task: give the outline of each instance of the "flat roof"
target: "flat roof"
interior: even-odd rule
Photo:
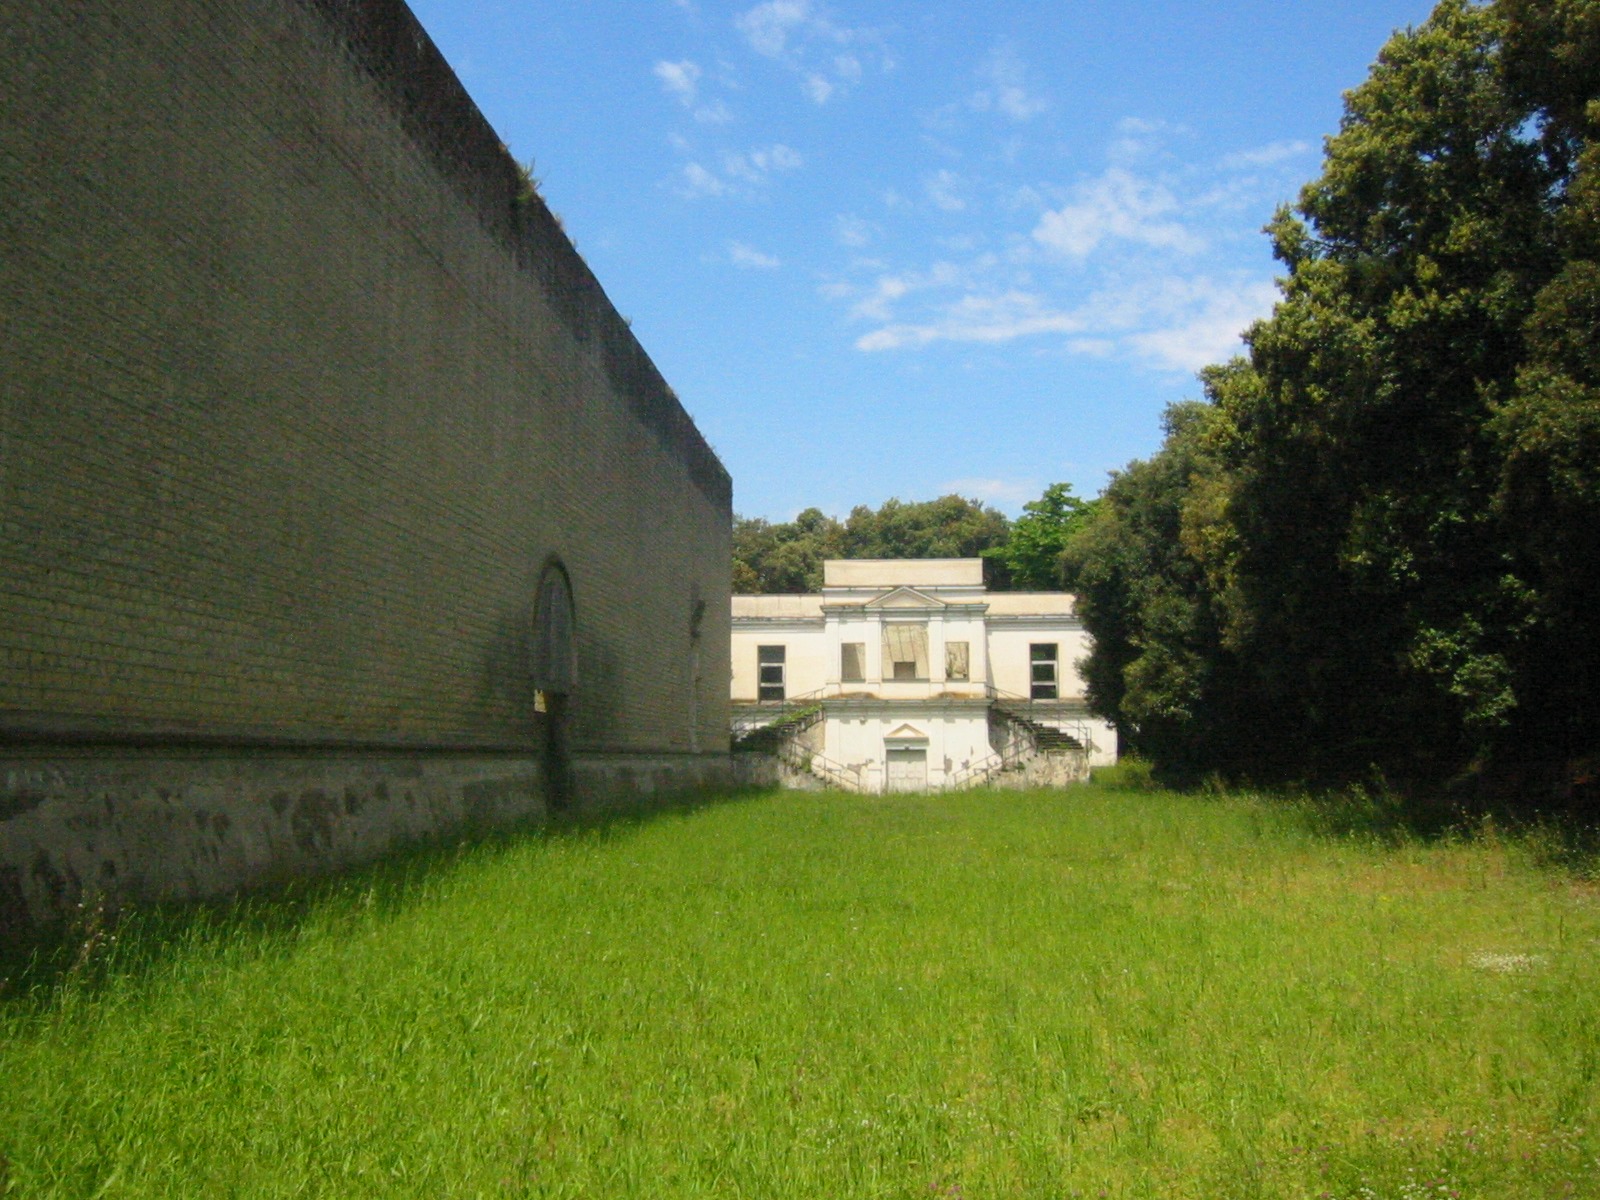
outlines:
[[[822,616],[823,597],[819,594],[782,594],[778,595],[733,595],[732,600],[732,614],[733,618],[778,619],[816,619]]]
[[[1075,598],[1073,594],[1064,592],[988,592],[985,597],[991,616],[1064,615],[1073,615],[1075,611]]]
[[[824,587],[862,588],[866,587],[929,586],[983,586],[983,563],[981,558],[960,558],[956,559],[924,559],[920,560],[886,559],[824,560]]]

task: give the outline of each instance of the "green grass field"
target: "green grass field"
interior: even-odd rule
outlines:
[[[891,797],[766,794],[454,851],[420,853],[301,895],[128,924],[62,980],[0,1004],[0,1191],[23,1196],[1170,1197],[1502,1198],[1600,1196],[1600,890],[1570,870],[1541,865],[1541,842],[1486,834],[1429,841],[1334,835],[1304,806],[1089,786],[1056,793]]]

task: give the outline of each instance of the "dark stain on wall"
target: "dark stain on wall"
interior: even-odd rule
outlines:
[[[332,848],[335,806],[326,793],[318,788],[301,792],[295,803],[290,820],[290,827],[295,845],[306,855],[316,857]]]

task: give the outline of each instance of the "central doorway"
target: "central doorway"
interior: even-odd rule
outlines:
[[[886,753],[886,792],[916,792],[925,791],[927,787],[927,752],[925,748],[887,748]]]

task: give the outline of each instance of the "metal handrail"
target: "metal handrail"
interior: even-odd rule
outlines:
[[[773,747],[773,754],[793,769],[812,774],[839,787],[859,792],[864,790],[860,769],[836,762],[800,742],[798,736],[822,719],[824,711],[821,701],[838,692],[839,684],[829,684],[811,691],[790,696],[779,702],[755,702],[762,707],[734,714],[733,722],[736,739],[791,721],[810,710],[813,715],[804,724],[786,731]],[[760,719],[740,720],[740,716]]]
[[[1031,730],[1013,723],[1014,736],[1002,750],[995,752],[953,774],[945,783],[946,790],[956,790],[977,782],[982,782],[1003,771],[1020,766],[1039,751],[1036,739]]]
[[[1081,719],[1064,721],[1059,716],[1060,706],[1082,704],[1079,700],[1036,700],[1032,697],[1008,692],[986,683],[986,695],[1003,715],[1017,715],[1008,709],[1022,707],[1026,714],[1024,718],[1042,726],[1057,729],[1075,738],[1086,752],[1094,752],[1095,744],[1089,723]],[[1054,713],[1049,719],[1039,720],[1033,715],[1049,710]]]
[[[825,698],[829,688],[826,686],[809,692],[786,697],[783,701],[754,701],[754,708],[743,706],[734,710],[731,716],[732,735],[735,740],[746,735],[788,720]]]
[[[992,753],[986,757],[954,773],[946,779],[943,790],[960,790],[986,781],[994,775],[1004,771],[1010,763],[1009,756],[998,753]]]
[[[785,739],[779,746],[777,752],[779,758],[792,768],[816,775],[826,781],[846,789],[858,792],[862,791],[861,769],[836,762],[817,752],[801,745],[793,739]]]
[[[826,699],[830,689],[837,685],[828,684],[818,688],[782,698],[781,701],[738,701],[734,706],[731,722],[734,738],[739,738],[756,730],[764,730],[769,725],[777,725],[798,712]]]

